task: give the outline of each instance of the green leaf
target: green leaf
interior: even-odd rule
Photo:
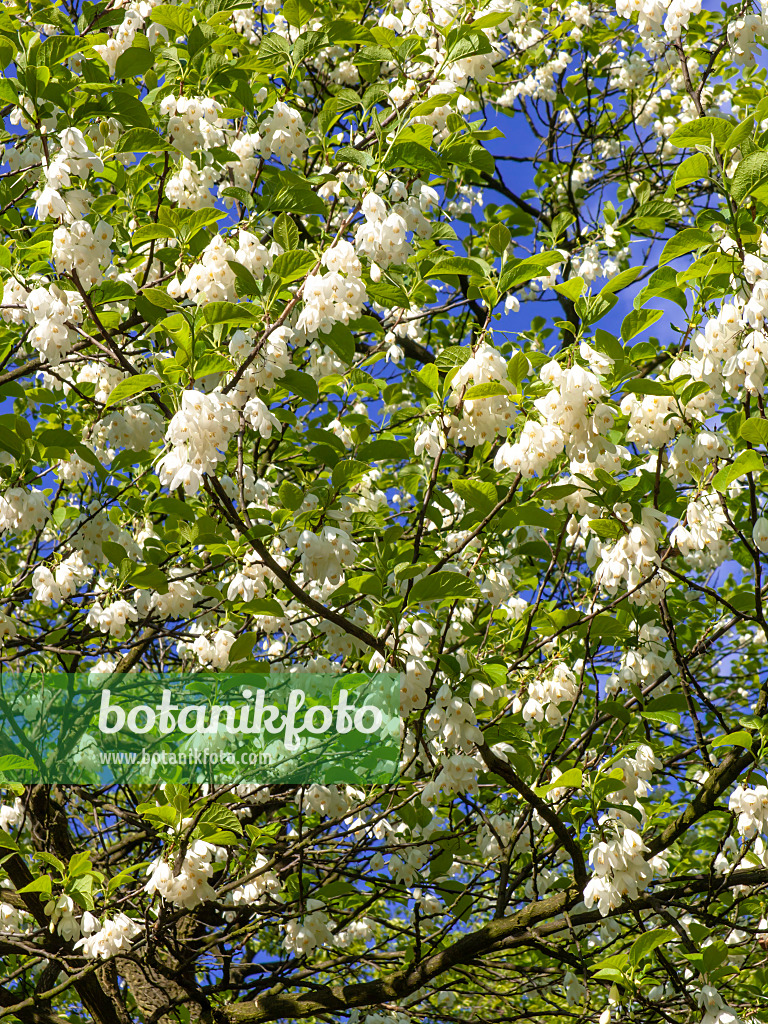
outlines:
[[[16,88],[9,79],[0,79],[0,101],[4,103],[9,103],[16,107],[19,102],[19,94]],[[13,57],[13,51],[6,56],[9,63]]]
[[[408,457],[409,451],[404,443],[394,439],[381,438],[361,446],[358,450],[358,455],[369,464],[378,461],[400,461]]]
[[[697,397],[711,390],[711,385],[703,381],[692,381],[685,386],[680,394],[680,402],[682,406],[686,406]]]
[[[187,40],[187,46],[190,56],[194,56],[212,45],[218,39],[218,34],[212,26],[205,24],[197,23],[189,33]]]
[[[498,382],[489,382],[471,386],[464,394],[464,400],[470,400],[499,396],[509,396],[509,393],[502,383]]]
[[[122,124],[128,127],[138,127],[152,130],[153,126],[147,107],[139,99],[126,89],[120,89],[112,88],[107,96],[108,104]]]
[[[329,39],[332,44],[350,44],[354,45],[375,42],[375,38],[371,30],[358,22],[342,18],[331,20],[326,27]]]
[[[746,155],[740,162],[737,167],[730,184],[730,195],[736,203],[740,204],[758,187],[768,178],[768,153],[758,150]]]
[[[486,33],[480,30],[473,24],[465,24],[450,31],[446,38],[447,64],[451,64],[459,60],[472,56],[491,52],[492,47]]]
[[[632,311],[623,319],[621,330],[622,341],[627,342],[659,320],[664,315],[662,310],[654,309],[641,309]]]
[[[489,242],[494,251],[500,255],[505,252],[511,241],[511,233],[509,229],[505,224],[497,223],[490,228],[488,235]],[[439,100],[438,96],[433,98]]]
[[[416,376],[427,389],[433,393],[438,391],[439,387],[439,374],[435,364],[427,364],[418,371]]]
[[[768,446],[768,421],[759,417],[752,417],[744,422],[739,431],[739,436],[751,444],[760,444]]]
[[[548,252],[535,255],[523,260],[511,260],[506,263],[500,277],[499,286],[499,292],[503,293],[515,286],[528,281],[533,278],[546,275],[546,271],[553,265],[562,263],[563,259],[561,253]]]
[[[595,296],[579,300],[576,305],[576,309],[583,321],[585,325],[592,325],[607,315],[616,304],[619,298],[610,292],[602,292]]]
[[[569,278],[565,282],[556,285],[554,290],[558,293],[575,302],[583,294],[585,287],[585,279],[579,276]]]
[[[30,770],[35,770],[37,765],[31,760],[17,755],[9,754],[0,756],[0,773],[5,774],[11,772]]]
[[[232,198],[248,210],[254,209],[255,201],[252,195],[244,189],[236,186],[229,186],[219,190],[219,196]]]
[[[36,52],[35,59],[39,66],[51,67],[66,60],[76,53],[87,52],[91,50],[90,42],[85,37],[61,34],[48,37],[40,45]]]
[[[149,49],[134,45],[119,55],[115,69],[115,79],[122,79],[143,75],[147,70],[153,66],[154,60],[153,54]]]
[[[168,592],[168,580],[164,573],[155,566],[137,566],[130,574],[126,581],[138,589],[158,591],[161,595]]]
[[[313,377],[306,373],[295,370],[286,370],[284,376],[279,380],[279,385],[286,388],[293,393],[313,404],[318,401],[319,395],[317,385]]]
[[[687,305],[685,294],[677,285],[677,274],[673,267],[668,266],[660,268],[653,273],[645,287],[636,295],[633,301],[634,308],[639,309],[651,299],[655,297],[668,299],[677,303],[685,312]]]
[[[25,893],[41,893],[50,896],[52,891],[52,881],[50,876],[46,874],[34,879],[32,882],[17,890],[20,894]]]
[[[490,275],[491,269],[487,262],[478,258],[454,257],[448,257],[438,261],[425,275],[426,278],[462,275],[486,278]]]
[[[624,532],[621,522],[615,519],[609,518],[603,519],[593,519],[589,521],[590,529],[602,539],[607,540],[617,540]]]
[[[716,747],[724,745],[732,745],[741,747],[751,751],[753,741],[751,736],[746,730],[740,730],[714,739],[710,742],[712,747]]]
[[[285,0],[281,12],[290,25],[299,28],[308,23],[312,18],[314,14],[314,8],[312,4],[309,0]]]
[[[715,145],[718,149],[723,149],[734,128],[733,123],[723,118],[709,117],[702,117],[683,124],[674,131],[669,140],[674,145],[681,148],[691,148],[697,145],[710,146],[713,140]]]
[[[747,450],[740,453],[732,463],[723,467],[714,477],[712,483],[716,490],[720,493],[724,493],[734,481],[748,473],[763,471],[763,461],[759,454],[753,450]]]
[[[255,615],[281,617],[284,615],[284,610],[278,601],[271,599],[256,599],[242,604],[242,608],[250,614]]]
[[[370,297],[381,305],[385,306],[408,309],[410,305],[410,300],[405,292],[402,288],[388,281],[382,280],[380,282],[367,284],[367,292]]]
[[[675,173],[673,181],[673,187],[677,190],[693,182],[709,176],[709,161],[704,153],[697,153],[682,162],[678,167]]]
[[[270,67],[270,69],[284,65],[288,61],[291,47],[289,40],[274,32],[269,32],[262,37],[258,51],[258,61],[261,65]],[[238,66],[243,66],[242,62],[238,62]],[[249,64],[249,68],[254,66]]]
[[[23,449],[23,442],[17,434],[3,425],[0,425],[0,449],[10,453],[13,457],[18,459],[22,455]]]
[[[324,344],[331,348],[338,357],[348,364],[353,363],[355,352],[355,339],[351,331],[347,325],[337,320],[328,334],[323,336],[323,340]]]
[[[175,151],[175,147],[168,141],[164,139],[152,128],[132,128],[120,137],[114,149],[114,153],[144,153],[166,151]],[[172,233],[167,229],[163,237],[167,237]]]
[[[76,878],[69,882],[66,888],[66,892],[83,910],[92,911],[94,908],[93,892],[95,879],[93,874],[87,874]]]
[[[443,163],[439,157],[426,147],[415,141],[407,141],[393,144],[387,156],[385,167],[389,169],[400,167],[405,167],[417,171],[424,171],[438,175],[442,175],[444,171]]]
[[[577,768],[571,768],[562,773],[556,780],[547,785],[536,787],[534,790],[537,796],[545,796],[553,790],[561,788],[581,788],[583,784],[583,779],[582,770]]]
[[[604,285],[600,291],[599,295],[614,294],[624,289],[634,282],[641,272],[643,268],[639,266],[637,267],[629,267],[612,278]]]
[[[231,360],[222,354],[214,352],[208,352],[194,362],[194,379],[199,380],[210,375],[223,373],[233,369],[233,364]]]
[[[647,378],[637,378],[624,383],[623,388],[626,393],[632,393],[642,395],[671,396],[674,393],[670,386],[664,382]]]
[[[160,378],[153,374],[139,374],[120,382],[111,392],[104,407],[110,407],[128,398],[161,384]]]
[[[360,150],[348,145],[335,150],[335,160],[344,163],[350,163],[365,168],[371,167],[374,161],[372,154],[364,150]]]
[[[443,350],[437,354],[436,361],[439,370],[446,371],[456,366],[463,365],[470,358],[471,350],[469,347],[454,345]]]
[[[640,712],[642,717],[650,721],[671,725],[679,727],[680,721],[680,716],[679,712],[662,710],[658,711],[644,711]]]
[[[712,238],[710,234],[697,228],[686,228],[669,239],[665,245],[659,260],[659,265],[662,266],[683,255],[712,244]]]
[[[301,507],[304,499],[304,492],[302,488],[288,481],[284,481],[279,485],[278,494],[282,506],[294,512]]]
[[[259,283],[254,277],[250,270],[236,260],[226,260],[236,279],[236,288],[238,296],[242,298],[259,296],[262,292]]]
[[[224,323],[234,323],[252,326],[257,321],[257,317],[251,311],[247,305],[221,301],[207,303],[203,308],[203,315],[207,324],[212,325]]]
[[[259,632],[247,632],[238,638],[231,647],[229,653],[229,661],[234,664],[235,662],[251,658],[255,646],[263,637],[263,633]]]
[[[530,371],[530,364],[523,352],[517,352],[510,360],[508,364],[507,371],[508,378],[515,384],[518,391],[520,391],[522,383],[524,379]]]
[[[481,592],[473,581],[459,573],[445,570],[441,570],[431,574],[417,582],[409,595],[408,606],[427,601],[451,599],[471,600],[481,598]]]
[[[312,252],[305,250],[289,250],[277,256],[274,261],[270,272],[280,278],[283,283],[288,283],[306,276],[318,261],[316,256]]]
[[[275,241],[286,251],[296,249],[299,244],[300,236],[298,228],[291,218],[286,213],[281,213],[275,220],[273,228],[273,236]]]
[[[715,275],[740,275],[743,270],[741,261],[728,254],[713,251],[705,254],[693,262],[686,270],[679,272],[676,276],[676,283],[679,288],[685,285],[688,281],[711,277]]]
[[[19,848],[18,846],[11,836],[7,834],[4,830],[0,829],[0,850],[9,850],[18,852]],[[10,786],[6,779],[5,785],[10,787]],[[23,786],[19,783],[21,790],[23,793]],[[30,762],[34,770],[36,767]]]
[[[220,803],[212,803],[203,813],[200,819],[199,825],[211,825],[215,826],[217,830],[226,830],[241,834],[243,829],[240,821],[234,812],[227,807]]]
[[[150,12],[150,20],[172,30],[176,36],[188,36],[196,23],[191,9],[183,6],[177,6],[173,4],[164,4],[154,7]]]
[[[490,481],[468,480],[459,478],[454,481],[452,485],[454,491],[471,507],[476,509],[485,515],[493,509],[497,502],[497,493],[496,488]]]
[[[333,467],[332,476],[332,484],[335,491],[341,491],[346,489],[359,480],[371,470],[368,464],[352,459],[343,459]]]
[[[742,143],[752,137],[755,125],[755,120],[753,116],[748,117],[731,132],[724,145],[724,153],[732,149],[741,148]]]
[[[680,219],[680,212],[676,206],[669,202],[661,200],[653,200],[653,201],[642,203],[635,213],[635,219],[647,220],[650,219],[659,219],[664,221]]]
[[[281,186],[275,189],[264,187],[259,202],[259,208],[266,210],[288,211],[303,215],[312,214],[324,215],[327,211],[326,204],[310,187],[293,184]]]
[[[656,948],[671,941],[679,941],[679,935],[672,929],[655,929],[640,935],[634,942],[629,951],[629,960],[635,967]]]

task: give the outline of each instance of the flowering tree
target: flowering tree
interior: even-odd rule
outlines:
[[[11,774],[38,722],[39,701],[14,691],[28,728],[1,735],[5,798],[0,815],[0,1016],[32,1024],[69,1021],[234,1024],[313,1017],[369,1024],[486,1020],[768,1021],[764,948],[768,945],[768,795],[762,763],[768,723],[764,389],[768,350],[768,100],[761,60],[768,23],[745,2],[702,13],[699,0],[621,0],[614,6],[510,0],[396,0],[384,7],[332,0],[212,0],[174,5],[145,0],[7,2],[0,13],[5,145],[0,177],[2,328],[0,335],[0,576],[3,673],[269,669],[337,673],[386,669],[399,673],[402,711],[401,778],[391,785],[101,787],[95,763],[89,785],[14,785]]]

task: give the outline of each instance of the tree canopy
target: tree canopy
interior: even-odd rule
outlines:
[[[762,762],[768,737],[767,506],[768,116],[765,61],[768,15],[744,2],[702,10],[700,0],[621,0],[613,4],[524,0],[350,0],[9,2],[0,11],[4,151],[0,170],[0,709],[7,725],[0,736],[0,1017],[26,1024],[241,1024],[300,1019],[376,1024],[575,1020],[725,1024],[768,1020],[768,788]],[[400,691],[399,775],[394,782],[180,782],[104,783],[92,735],[77,737],[81,776],[52,785],[36,779],[29,755],[47,736],[46,711],[59,679],[140,671],[161,676],[396,673]]]

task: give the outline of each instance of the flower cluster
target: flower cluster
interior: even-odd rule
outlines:
[[[45,493],[41,490],[37,489],[28,490],[24,488],[16,487],[6,490],[0,497],[0,530],[8,529],[22,531],[34,528],[39,530],[43,528],[49,516]]]
[[[474,398],[464,397],[470,385],[499,384],[499,392],[516,393],[515,384],[507,377],[508,363],[495,348],[485,342],[481,342],[467,360],[458,369],[452,379],[448,407],[454,409],[461,408],[462,416],[452,415],[447,436],[473,447],[495,439],[498,434],[504,436],[515,420],[516,410],[508,397],[503,394]]]
[[[691,16],[701,11],[701,0],[616,0],[616,11],[620,18],[630,18],[633,13],[638,13],[638,26],[641,37],[650,53],[660,53],[664,43],[659,37],[663,31],[667,38],[673,40],[678,39],[687,26]]]
[[[547,394],[535,400],[534,405],[543,420],[528,419],[524,424],[519,440],[513,443],[507,441],[498,449],[494,464],[497,471],[512,469],[527,477],[542,473],[564,449],[571,458],[588,456],[599,447],[600,435],[608,432],[614,423],[614,413],[610,406],[599,402],[605,391],[597,376],[579,365],[563,370],[556,360],[551,360],[540,369],[540,379],[554,387]],[[589,410],[594,402],[593,410],[591,416]]]
[[[114,917],[105,919],[101,927],[88,911],[83,915],[82,928],[82,937],[75,944],[74,949],[81,949],[83,956],[90,959],[108,959],[118,954],[128,952],[132,947],[132,940],[142,933],[142,927],[124,913],[118,913]]]
[[[639,892],[646,888],[653,876],[653,866],[642,857],[648,850],[641,837],[631,829],[625,828],[621,837],[597,843],[590,852],[589,860],[594,872],[584,891],[584,901],[588,910],[597,902],[599,913],[604,916],[620,907],[625,897],[636,899]]]
[[[181,485],[189,495],[196,493],[202,484],[203,474],[214,472],[216,466],[223,458],[230,439],[237,429],[238,419],[236,411],[231,401],[221,393],[204,394],[194,390],[186,390],[183,394],[180,408],[170,421],[165,440],[174,447],[158,462],[157,471],[162,483],[172,490]]]
[[[167,129],[171,141],[182,152],[188,155],[196,148],[210,149],[211,147],[224,145],[226,140],[223,130],[224,122],[219,115],[223,108],[221,104],[211,98],[203,97],[177,97],[171,94],[165,97],[160,103],[160,113],[169,117]]]
[[[660,539],[663,514],[652,508],[642,508],[640,522],[633,522],[631,507],[617,504],[613,512],[624,525],[621,535],[617,541],[605,540],[598,535],[591,538],[586,554],[588,565],[595,568],[595,582],[610,595],[616,594],[620,586],[626,585],[630,591],[629,601],[636,604],[657,603],[665,592],[665,577],[659,570],[661,562],[657,549]]]
[[[386,268],[393,264],[403,264],[412,250],[407,240],[408,224],[402,215],[396,211],[388,212],[385,202],[376,192],[371,192],[362,200],[362,209],[365,219],[357,228],[355,236],[355,246],[359,254],[365,254],[377,268]]]
[[[318,946],[334,944],[334,937],[329,928],[329,919],[322,902],[315,899],[311,899],[306,902],[306,915],[301,919],[293,919],[288,921],[285,926],[284,947],[289,954],[299,956],[310,953]]]
[[[685,515],[685,526],[681,523],[673,530],[670,536],[671,543],[675,544],[688,563],[693,567],[700,569],[714,568],[730,557],[730,546],[723,536],[728,527],[728,522],[717,493],[704,493],[688,502]]]
[[[294,160],[303,156],[308,146],[308,142],[302,117],[300,112],[279,99],[275,103],[269,116],[260,127],[258,135],[258,150],[264,156],[276,156],[286,167]]]
[[[731,795],[729,801],[729,810],[738,813],[737,828],[740,835],[747,839],[753,838],[757,835],[765,832],[768,827],[768,787],[761,785],[751,788],[741,784]]]
[[[93,568],[85,563],[82,551],[78,550],[62,560],[53,572],[47,567],[43,565],[37,567],[33,572],[32,581],[35,600],[39,601],[48,606],[55,602],[59,603],[71,597],[90,576]]]
[[[545,677],[529,683],[527,699],[524,704],[520,696],[515,697],[512,708],[514,713],[522,713],[525,722],[540,722],[546,719],[551,726],[557,726],[562,720],[563,716],[559,706],[563,704],[573,705],[579,695],[579,683],[573,671],[565,663],[558,663]]]
[[[351,243],[340,239],[322,255],[322,265],[327,268],[327,274],[311,273],[306,278],[302,293],[304,304],[296,326],[309,337],[320,331],[328,334],[336,322],[348,323],[358,317],[367,298],[365,283],[361,280],[362,266]]]
[[[252,906],[263,902],[271,895],[275,895],[280,892],[281,886],[278,876],[267,867],[268,861],[264,855],[257,854],[252,867],[253,878],[232,890],[231,897],[234,906]]]
[[[202,840],[193,840],[187,848],[177,873],[173,865],[160,856],[151,862],[147,870],[149,880],[143,889],[150,894],[156,893],[175,906],[190,910],[207,901],[215,899],[216,894],[210,884],[209,880],[213,872],[213,860],[218,848]]]
[[[238,248],[236,252],[219,234],[215,236],[204,249],[199,262],[193,265],[182,283],[175,279],[168,284],[168,293],[175,298],[187,297],[199,304],[214,301],[233,301],[237,300],[236,275],[229,263],[235,262],[246,268],[256,279],[261,279],[272,264],[272,257],[265,247],[260,244],[256,236],[240,228],[238,235]]]
[[[632,685],[644,688],[654,683],[654,694],[660,696],[668,692],[678,671],[673,652],[668,646],[668,638],[664,630],[649,623],[645,623],[639,628],[636,646],[622,652],[620,670],[611,675],[606,686],[606,695],[613,698],[623,689],[629,689]],[[668,677],[665,683],[659,682],[662,676]]]
[[[192,649],[196,655],[201,665],[220,670],[226,668],[229,663],[229,652],[236,639],[235,635],[228,630],[220,629],[210,638],[203,636],[198,637],[192,645]]]
[[[94,602],[88,611],[86,620],[88,625],[114,637],[120,638],[125,635],[128,623],[138,621],[138,613],[135,607],[124,599],[119,598],[103,608],[99,601]]]
[[[112,256],[110,246],[113,239],[113,229],[106,221],[100,220],[94,229],[87,221],[74,221],[69,227],[58,227],[53,234],[52,252],[55,268],[58,273],[70,272],[74,275],[84,289],[88,289],[102,281],[104,268],[111,262]]]
[[[82,219],[89,210],[91,197],[88,191],[70,188],[72,175],[84,179],[92,172],[101,172],[104,168],[103,162],[90,148],[85,135],[78,129],[71,127],[60,133],[59,140],[59,150],[52,159],[44,161],[46,185],[37,195],[35,214],[41,221],[48,218],[61,219],[69,222],[78,218]],[[61,194],[63,188],[71,189],[67,193]]]
[[[151,48],[160,39],[168,41],[168,30],[163,26],[153,22],[145,27],[145,18],[150,8],[156,5],[157,0],[139,0],[138,3],[127,8],[124,15],[123,21],[119,26],[116,33],[103,44],[95,44],[93,48],[109,66],[110,75],[114,77],[118,59],[132,46],[137,34],[145,30],[146,38]]]
[[[75,293],[65,291],[57,285],[47,287],[40,286],[32,290],[26,297],[25,302],[28,318],[33,325],[27,338],[37,351],[53,366],[57,366],[68,353],[77,339],[77,334],[73,327],[81,323],[83,319],[81,298]]]
[[[352,564],[359,548],[344,530],[336,527],[324,526],[319,535],[305,529],[299,537],[297,547],[301,557],[301,565],[306,578],[313,580],[326,581],[334,587],[342,582],[344,567]]]

